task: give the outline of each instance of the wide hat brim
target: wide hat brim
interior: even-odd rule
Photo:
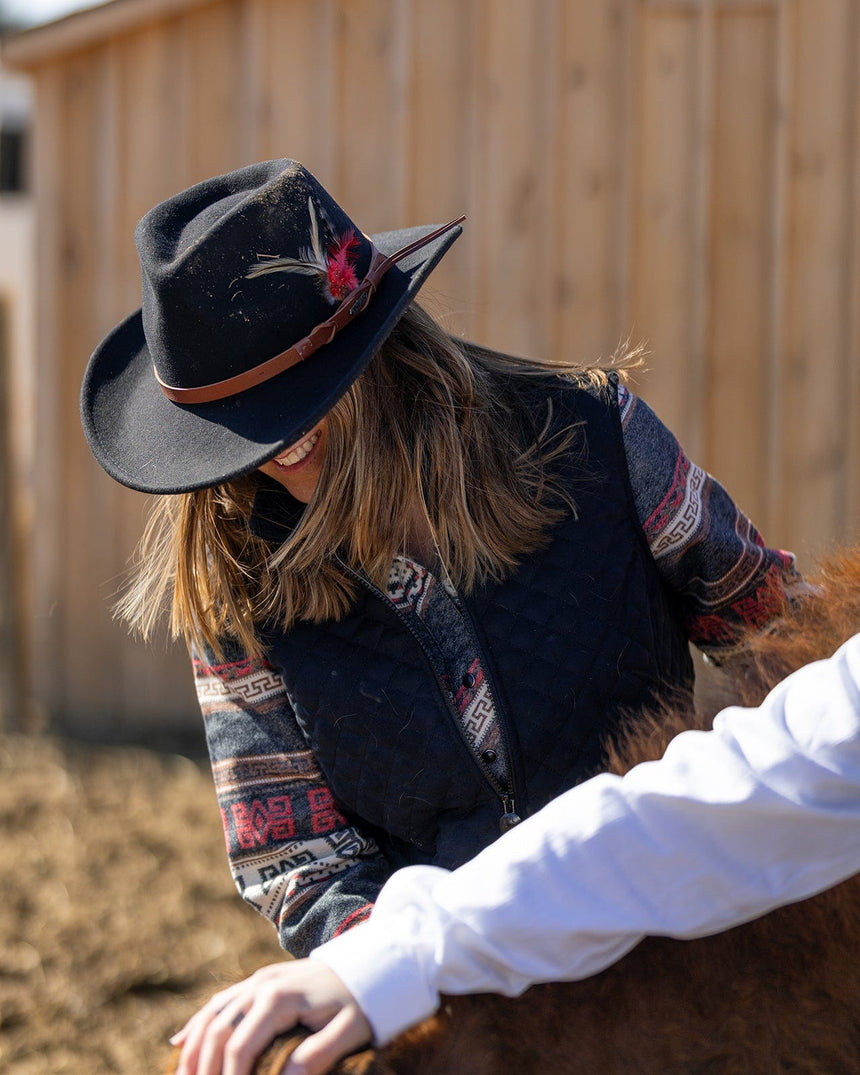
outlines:
[[[125,486],[144,492],[165,494],[191,491],[216,485],[252,471],[312,430],[348,389],[375,354],[436,265],[462,231],[458,225],[401,260],[384,275],[370,305],[333,340],[303,362],[245,392],[211,403],[179,404],[168,399],[157,382],[139,310],[120,324],[103,340],[90,359],[81,390],[82,423],[93,454],[108,474]],[[387,256],[436,230],[433,225],[382,233],[371,237],[376,248]]]

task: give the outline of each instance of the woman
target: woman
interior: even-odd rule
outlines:
[[[627,713],[659,692],[692,685],[688,640],[725,660],[739,626],[763,622],[796,578],[792,555],[770,550],[720,487],[687,459],[672,435],[610,372],[571,370],[502,356],[452,339],[414,304],[415,293],[461,231],[458,224],[366,237],[305,168],[275,160],[202,183],[154,208],[135,232],[143,273],[143,308],[111,333],[91,358],[81,394],[84,426],[97,461],[123,485],[164,496],[144,538],[139,574],[122,610],[147,635],[167,600],[173,627],[191,646],[232,869],[241,894],[276,924],[283,947],[300,956],[366,918],[381,886],[395,867],[417,863],[454,868],[565,789],[600,770],[603,744]]]

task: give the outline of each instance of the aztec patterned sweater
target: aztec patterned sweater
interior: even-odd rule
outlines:
[[[335,801],[293,715],[284,681],[265,660],[251,660],[232,646],[221,663],[195,656],[194,667],[232,873],[241,895],[276,926],[282,946],[299,956],[367,917],[377,893],[393,868],[359,820],[346,815]],[[740,628],[765,624],[786,591],[802,584],[790,553],[768,549],[755,529],[716,481],[689,460],[676,440],[646,404],[621,385],[618,396],[624,446],[637,514],[662,579],[681,599],[689,640],[718,661],[730,656]],[[465,676],[451,674],[451,695],[468,744],[504,787],[509,777],[490,685],[477,653],[464,651],[472,635],[464,626],[455,591],[424,565],[399,555],[390,568],[387,597],[402,618],[415,618],[415,629],[432,632],[450,669],[470,669]]]

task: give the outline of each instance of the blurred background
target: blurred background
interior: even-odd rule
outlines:
[[[116,486],[92,461],[79,427],[77,400],[82,370],[98,339],[139,304],[139,270],[132,237],[135,222],[153,203],[194,182],[259,159],[292,155],[307,164],[366,232],[468,215],[463,238],[432,278],[431,305],[456,332],[511,352],[595,362],[628,337],[651,352],[637,388],[678,435],[691,456],[724,483],[772,544],[797,551],[802,565],[825,546],[855,539],[860,499],[860,7],[855,0],[111,0],[7,37],[3,51],[0,279],[3,319],[3,715],[6,724],[56,723],[75,733],[118,736],[196,729],[198,720],[182,648],[142,648],[112,621],[110,607],[146,515],[146,499]],[[10,17],[39,12],[38,3],[6,0]]]
[[[160,1041],[214,985],[278,954],[268,926],[239,904],[227,875],[211,780],[203,767],[175,754],[81,745],[81,740],[201,748],[203,734],[182,646],[141,647],[110,614],[147,512],[147,499],[117,486],[93,463],[78,421],[79,382],[91,350],[112,326],[140,305],[134,224],[152,205],[191,183],[266,157],[294,156],[311,168],[365,232],[468,216],[463,236],[422,294],[452,330],[503,350],[595,363],[627,339],[648,347],[647,367],[635,384],[697,461],[722,481],[772,544],[796,551],[802,568],[835,543],[856,540],[860,505],[860,4],[856,0],[107,0],[0,0],[0,804],[0,891],[0,1067],[17,1075],[155,1070]]]

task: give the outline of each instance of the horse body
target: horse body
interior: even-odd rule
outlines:
[[[344,1060],[332,1070],[338,1075],[626,1075],[739,1075],[743,1072],[844,1075],[860,1072],[860,874],[804,902],[780,908],[754,921],[710,937],[687,941],[649,937],[612,967],[584,981],[535,986],[518,998],[478,995],[444,998],[439,1012],[381,1049],[367,1049]],[[860,628],[860,550],[828,560],[811,581],[810,595],[776,619],[764,633],[750,637],[732,671],[732,688],[739,704],[757,706],[771,688],[799,667],[830,655]],[[690,704],[668,702],[650,715],[637,717],[609,751],[607,769],[621,774],[637,763],[660,757],[669,741],[685,728],[709,728],[714,713],[696,712]],[[255,1075],[277,1075],[304,1031],[278,1037],[258,1062]]]

